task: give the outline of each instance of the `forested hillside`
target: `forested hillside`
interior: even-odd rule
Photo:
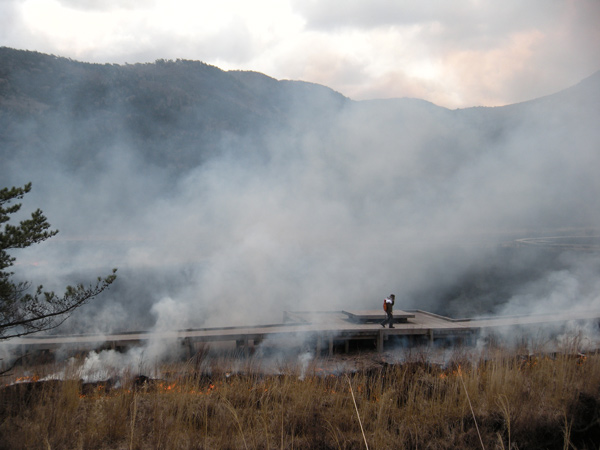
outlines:
[[[226,72],[198,61],[157,61],[153,64],[105,65],[83,63],[64,58],[2,47],[0,51],[0,89],[1,151],[13,153],[41,151],[41,147],[54,152],[73,169],[88,160],[98,158],[106,148],[124,142],[140,151],[144,159],[153,164],[179,171],[194,167],[219,150],[222,140],[244,137],[257,150],[266,131],[273,129],[291,129],[306,122],[317,123],[320,118],[328,116],[348,100],[325,87],[299,82],[278,81],[262,74],[250,72]],[[236,148],[241,153],[248,148]]]

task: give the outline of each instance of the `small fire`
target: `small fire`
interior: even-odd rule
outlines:
[[[161,383],[157,386],[164,391],[169,392],[181,392],[181,390],[178,385],[177,387],[177,382],[174,382],[170,384],[162,383]]]
[[[36,382],[39,381],[39,377],[38,375],[34,375],[32,376],[24,376],[16,378],[15,383],[14,381],[15,384],[20,383]]]
[[[457,376],[462,377],[463,371],[460,365],[458,365],[458,367],[454,370],[450,371],[449,369],[439,374],[439,379],[446,379],[450,377],[454,377]]]

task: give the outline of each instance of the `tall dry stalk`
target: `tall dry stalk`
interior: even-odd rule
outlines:
[[[462,371],[460,365],[458,368],[458,374],[465,392],[468,402],[473,418],[478,435],[483,450],[485,450],[485,448],[476,418],[474,412],[470,399],[467,389],[462,376]]]
[[[572,446],[570,440],[572,424],[571,422],[570,424],[567,416],[565,413],[564,422],[564,439],[563,448],[564,450],[568,450]]]
[[[358,409],[353,390],[349,377],[346,374],[346,378],[350,387],[350,390],[354,404],[358,419],[361,431],[364,441],[366,449],[368,450],[368,445],[364,431],[360,415]]]
[[[509,404],[508,399],[506,395],[502,395],[497,399],[497,403],[505,419],[508,438],[508,450],[511,450],[512,446],[511,445],[511,416]],[[499,439],[502,446],[504,448],[503,440],[500,435]]]
[[[130,435],[130,441],[129,450],[133,450],[134,434],[136,417],[137,415],[137,396],[134,392],[132,406],[132,410],[130,426],[131,430]]]
[[[334,439],[338,448],[341,450],[342,448],[341,444],[339,440],[333,424],[332,425],[331,421],[326,419],[325,421],[327,424],[327,429],[331,432],[332,436]]]
[[[244,443],[244,447],[248,450],[248,446],[246,441],[241,423],[239,419],[239,417],[233,405],[225,398],[221,396],[220,396],[227,409],[228,409],[233,416],[235,420],[238,430],[242,439]]]

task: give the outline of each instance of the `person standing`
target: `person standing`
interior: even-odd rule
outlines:
[[[389,323],[389,328],[395,328],[393,325],[393,307],[395,303],[395,296],[394,294],[390,294],[384,301],[385,309],[385,311],[387,315],[386,319],[382,322],[381,321],[381,325],[384,329],[387,323],[388,325]]]

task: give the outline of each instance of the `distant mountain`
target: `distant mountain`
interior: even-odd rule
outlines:
[[[258,148],[266,129],[292,129],[306,122],[316,123],[349,100],[328,88],[303,82],[279,81],[259,73],[235,71],[227,72],[201,62],[182,60],[173,61],[159,60],[152,64],[117,65],[83,63],[60,57],[2,47],[0,51],[0,121],[3,125],[0,131],[0,154],[4,159],[13,153],[41,151],[41,147],[66,146],[57,155],[74,168],[85,159],[93,159],[104,149],[118,142],[134,146],[149,160],[161,167],[167,166],[177,171],[196,166],[218,151],[221,140],[241,137],[255,141]],[[54,135],[58,132],[67,134],[73,138],[67,144]]]
[[[198,61],[179,60],[175,61],[159,60],[152,64],[90,64],[45,54],[2,47],[0,53],[0,155],[4,159],[23,152],[29,154],[41,151],[55,152],[57,157],[73,168],[87,160],[92,160],[110,146],[125,143],[137,149],[145,160],[177,172],[197,166],[210,157],[222,152],[223,142],[234,143],[241,139],[245,142],[237,152],[260,152],[267,134],[301,133],[308,129],[330,130],[336,124],[340,127],[339,112],[392,135],[412,128],[417,124],[472,133],[475,140],[500,139],[504,130],[527,124],[542,127],[547,124],[567,122],[577,127],[597,118],[587,110],[595,109],[600,100],[600,71],[570,89],[540,99],[503,107],[489,108],[480,107],[451,111],[417,99],[382,100],[355,102],[326,87],[299,81],[279,81],[257,72],[225,71]],[[440,139],[446,141],[450,136],[438,135],[430,133],[433,144]]]

